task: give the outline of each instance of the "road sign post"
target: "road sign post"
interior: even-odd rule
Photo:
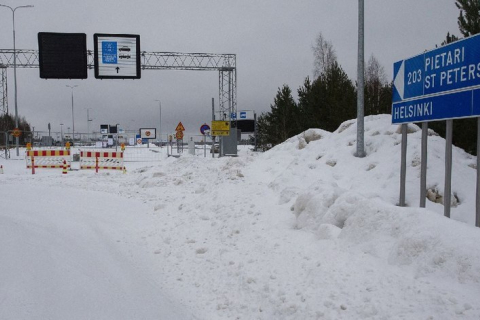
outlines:
[[[392,123],[405,125],[414,122],[425,122],[439,120],[447,120],[447,128],[445,166],[444,216],[450,217],[451,197],[452,145],[452,119],[475,117],[480,117],[480,35],[475,35],[408,59],[399,61],[394,64],[393,98],[392,111]],[[425,188],[426,170],[426,147],[426,125],[422,125],[422,159],[421,188]],[[476,226],[480,226],[480,187],[477,187],[476,198]],[[405,192],[401,183],[400,198],[402,204],[402,197]],[[480,176],[477,171],[477,186],[480,186]],[[477,153],[480,153],[480,144],[477,140]],[[425,197],[425,190],[421,190],[420,197]],[[425,201],[421,198],[420,205],[424,206]],[[478,126],[480,131],[480,118]],[[478,140],[480,135],[476,135]]]

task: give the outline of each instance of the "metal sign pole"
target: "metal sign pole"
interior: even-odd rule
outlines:
[[[477,119],[477,177],[476,196],[476,227],[480,227],[480,117],[478,118]]]
[[[223,156],[223,136],[220,136],[219,139],[219,158]]]
[[[451,186],[452,164],[452,140],[453,124],[453,120],[446,120],[446,141],[445,164],[445,178],[444,195],[443,200],[444,198],[444,216],[450,218],[451,200]]]
[[[255,112],[254,117],[254,151],[257,151],[257,116]]]
[[[400,193],[399,206],[404,207],[405,207],[405,199],[406,177],[406,166],[407,144],[407,129],[408,125],[406,124],[402,124],[402,133],[401,154],[401,162],[400,183]]]
[[[426,206],[426,195],[427,165],[427,155],[428,133],[428,122],[423,122],[422,125],[422,134],[421,157],[421,170],[420,193],[420,207],[425,208]]]
[[[8,160],[8,151],[9,147],[8,142],[8,131],[6,131],[5,134],[5,159]]]

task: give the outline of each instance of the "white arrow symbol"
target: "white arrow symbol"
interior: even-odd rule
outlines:
[[[394,80],[394,85],[396,89],[400,96],[401,100],[405,99],[404,98],[404,83],[405,65],[405,61],[402,61],[402,63],[398,72]]]

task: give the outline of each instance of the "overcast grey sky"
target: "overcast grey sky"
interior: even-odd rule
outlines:
[[[14,6],[31,4],[36,7],[16,10],[16,41],[18,49],[38,49],[37,32],[78,32],[87,34],[87,48],[93,50],[93,33],[114,33],[137,34],[141,36],[141,50],[149,52],[181,52],[232,53],[237,55],[238,110],[255,110],[258,114],[268,111],[279,87],[287,83],[294,92],[302,85],[305,78],[312,75],[313,61],[312,46],[319,31],[332,43],[337,53],[339,62],[352,80],[356,79],[357,51],[358,0],[236,0],[188,0],[166,1],[85,0],[79,1],[57,0],[0,0],[0,4]],[[38,130],[46,130],[50,121],[53,131],[60,131],[60,123],[65,123],[64,130],[71,125],[71,90],[65,85],[78,85],[74,92],[76,132],[87,132],[87,108],[91,108],[90,115],[94,120],[91,129],[98,131],[99,125],[120,123],[123,128],[158,127],[159,111],[158,100],[162,101],[162,133],[173,132],[178,122],[182,121],[188,132],[197,133],[200,125],[211,120],[211,97],[218,103],[218,73],[213,71],[177,71],[143,70],[141,80],[96,80],[91,69],[86,80],[40,80],[38,69],[17,69],[18,89],[18,111]],[[365,56],[375,55],[391,79],[393,63],[433,48],[444,40],[448,31],[459,36],[457,24],[458,11],[453,0],[365,0]],[[0,7],[0,49],[13,49],[12,11]],[[13,70],[8,69],[9,110],[14,111]]]

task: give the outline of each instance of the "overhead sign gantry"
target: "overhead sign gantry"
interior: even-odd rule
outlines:
[[[184,70],[215,71],[219,71],[219,102],[218,102],[220,113],[227,116],[223,120],[230,120],[230,115],[237,112],[237,88],[236,65],[236,54],[192,53],[164,52],[152,52],[140,51],[140,68],[143,70]],[[13,68],[14,64],[13,57],[14,53],[13,49],[0,49],[0,96],[3,106],[0,106],[0,110],[8,110],[8,105],[6,97],[7,93],[7,68]],[[24,49],[16,49],[16,68],[39,68],[39,52],[36,50]],[[87,50],[87,69],[94,69],[94,52]]]

